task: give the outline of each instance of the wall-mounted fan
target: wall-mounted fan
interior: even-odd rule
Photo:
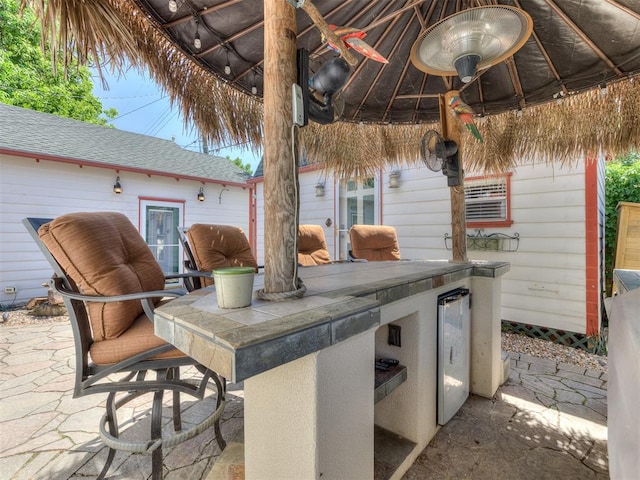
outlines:
[[[456,186],[461,184],[460,171],[458,157],[458,145],[453,141],[444,139],[436,130],[430,130],[422,137],[420,149],[423,161],[428,168],[435,172],[440,171],[447,176],[448,186]]]

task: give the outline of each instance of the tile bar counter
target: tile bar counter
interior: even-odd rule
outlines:
[[[473,296],[471,315],[471,361],[470,388],[473,393],[492,397],[500,382],[500,302],[501,278],[509,269],[509,263],[495,262],[398,261],[394,262],[341,263],[299,268],[299,275],[307,289],[304,298],[272,303],[254,299],[250,307],[235,309],[218,309],[214,288],[203,289],[169,302],[156,309],[155,330],[157,334],[200,362],[234,382],[244,381],[245,399],[245,479],[373,479],[374,423],[414,442],[416,446],[396,474],[407,468],[437,431],[435,418],[437,351],[437,295],[458,287],[470,288]],[[374,407],[374,358],[379,355],[395,357],[408,368],[407,381]],[[388,345],[386,333],[390,322],[402,327],[402,347]],[[262,288],[262,276],[257,274],[254,289]]]

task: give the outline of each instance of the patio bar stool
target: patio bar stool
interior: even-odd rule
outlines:
[[[326,242],[323,228],[319,225],[304,225],[299,225],[298,232],[298,263],[303,266],[310,266],[331,263],[331,259]]]
[[[353,225],[349,231],[351,246],[350,257],[356,260],[377,261],[400,260],[400,251],[395,227],[380,225]]]
[[[25,218],[23,223],[55,271],[49,286],[62,296],[69,315],[75,343],[75,371],[74,398],[99,393],[107,393],[106,411],[99,424],[100,437],[109,448],[107,460],[97,479],[104,478],[114,458],[116,450],[152,454],[152,479],[159,480],[163,475],[162,450],[190,439],[213,425],[220,450],[225,448],[219,425],[225,402],[225,378],[203,366],[154,334],[153,308],[165,298],[178,297],[186,292],[165,289],[165,279],[190,276],[186,274],[165,276],[150,249],[127,217],[116,212],[68,213],[55,219]],[[127,440],[122,438],[118,425],[117,410],[144,394],[152,394],[150,434],[148,438]],[[181,393],[201,402],[205,397],[209,388],[215,393],[215,406],[186,430],[182,431]],[[165,391],[172,391],[173,432],[165,434],[162,427],[163,396]],[[193,366],[197,371],[193,378],[181,378],[180,369]]]
[[[194,224],[187,228],[178,226],[179,237],[187,258],[184,263],[186,271],[202,274],[193,278],[191,282],[185,282],[185,286],[190,290],[202,288],[214,284],[212,273],[214,268],[243,266],[244,267],[253,267],[258,273],[258,266],[248,240],[244,232],[240,227],[229,225],[203,224]]]

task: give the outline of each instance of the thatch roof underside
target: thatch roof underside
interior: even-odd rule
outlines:
[[[179,106],[187,120],[217,146],[246,142],[259,149],[263,141],[261,96],[249,94],[240,84],[227,81],[207,68],[176,42],[149,12],[142,12],[135,1],[127,0],[23,0],[33,7],[42,22],[44,35],[69,49],[65,52],[85,60],[89,57],[110,59],[112,65],[119,69],[126,61],[135,66],[146,65],[151,74],[166,91],[174,104]],[[598,151],[614,154],[640,149],[640,78],[636,69],[607,84],[606,91],[596,88],[578,93],[566,92],[556,100],[529,105],[521,101],[525,108],[483,116],[477,123],[485,141],[480,144],[464,133],[462,151],[466,170],[506,171],[519,159],[535,157],[542,160],[575,163]],[[311,162],[324,163],[341,175],[360,175],[370,173],[386,165],[419,162],[420,140],[427,130],[440,127],[432,117],[430,121],[397,123],[363,121],[339,122],[326,126],[311,124],[301,130],[301,140]],[[631,12],[639,20],[640,14]]]

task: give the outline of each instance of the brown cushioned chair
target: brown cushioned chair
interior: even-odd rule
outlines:
[[[164,290],[165,278],[151,251],[130,220],[119,212],[69,213],[54,219],[27,218],[22,221],[55,271],[50,286],[62,296],[69,314],[75,342],[75,373],[74,398],[95,393],[107,393],[106,412],[100,423],[100,436],[109,448],[107,461],[98,478],[104,478],[118,449],[134,452],[152,452],[152,479],[162,479],[162,448],[173,446],[191,438],[213,424],[220,449],[226,446],[219,429],[219,419],[224,409],[225,379],[201,365],[154,334],[153,307],[164,298],[179,296],[182,292]],[[150,437],[138,442],[122,439],[118,428],[117,409],[145,393],[153,393]],[[202,401],[209,386],[216,388],[216,407],[198,424],[181,433],[180,392]],[[162,410],[163,394],[167,389],[173,393],[173,435],[162,434]],[[180,380],[180,368],[195,366],[200,373],[199,378]],[[155,378],[147,378],[147,372],[155,372]],[[189,276],[181,273],[170,278]],[[123,374],[122,378],[114,379],[115,374]]]
[[[330,254],[327,247],[323,228],[319,225],[299,225],[298,232],[298,263],[303,266],[310,266],[331,263]]]
[[[258,266],[247,238],[242,229],[236,226],[205,224],[193,224],[190,228],[184,228],[178,227],[179,237],[187,257],[184,264],[187,271],[192,272],[200,272],[203,276],[194,278],[191,282],[185,282],[185,286],[190,290],[196,289],[213,284],[212,270],[216,268],[237,266],[254,267],[258,272]]]
[[[377,225],[353,225],[349,231],[351,246],[351,252],[352,258],[370,261],[400,260],[400,251],[395,228],[389,226]]]

